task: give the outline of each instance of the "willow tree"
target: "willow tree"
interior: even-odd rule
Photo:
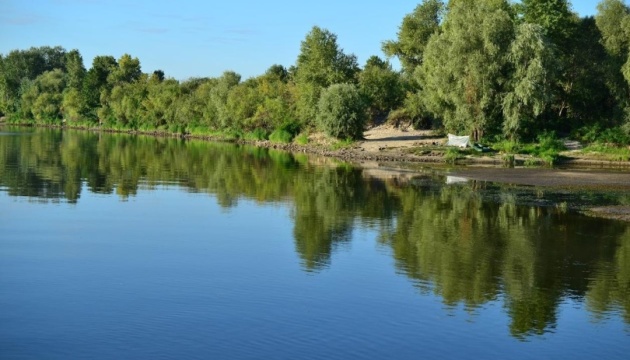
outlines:
[[[542,27],[534,24],[524,23],[517,28],[516,36],[509,49],[508,59],[512,69],[511,79],[508,83],[508,89],[503,100],[503,111],[504,117],[503,132],[506,137],[514,140],[520,137],[527,125],[533,125],[537,117],[541,114],[551,101],[552,97],[552,82],[554,75],[554,53],[551,45],[544,36]]]
[[[390,57],[394,56],[398,57],[402,65],[404,71],[409,74],[413,73],[416,67],[422,64],[423,55],[427,44],[431,36],[438,31],[444,10],[444,5],[443,1],[437,0],[424,0],[421,4],[417,5],[413,12],[405,16],[399,29],[396,40],[389,40],[382,43],[382,49],[385,54]]]
[[[617,105],[619,109],[619,113],[625,113],[627,131],[630,132],[630,19],[630,9],[622,0],[604,0],[598,6],[598,13],[595,18],[596,24],[602,35],[602,42],[609,56],[605,65],[607,69],[607,82],[609,87],[617,100]]]
[[[488,129],[500,127],[502,115],[501,95],[506,82],[506,68],[508,61],[508,50],[514,35],[514,22],[509,3],[504,0],[452,0],[440,33],[432,36],[427,45],[422,65],[417,72],[417,79],[423,86],[422,97],[427,109],[443,122],[445,129],[450,132],[470,134],[478,141]]]

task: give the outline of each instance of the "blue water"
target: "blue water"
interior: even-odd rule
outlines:
[[[230,206],[213,186],[191,189],[189,173],[158,180],[142,174],[132,194],[121,194],[116,183],[111,192],[95,193],[81,174],[79,196],[29,196],[14,194],[15,165],[6,160],[0,185],[0,359],[182,359],[384,359],[448,358],[459,359],[498,358],[528,359],[551,358],[587,358],[626,359],[630,349],[627,282],[629,261],[622,259],[630,244],[630,231],[625,223],[585,218],[580,215],[517,205],[520,224],[476,233],[484,221],[474,220],[470,232],[452,231],[447,219],[457,209],[448,207],[448,191],[436,180],[422,180],[422,189],[406,184],[399,201],[378,201],[382,206],[366,214],[372,196],[383,196],[384,181],[366,178],[370,191],[348,186],[353,183],[345,174],[328,183],[328,168],[301,166],[295,171],[266,173],[270,179],[285,178],[268,196],[231,192]],[[510,331],[515,316],[509,305],[517,298],[530,299],[526,330]],[[499,203],[482,199],[466,202],[473,220],[482,212],[498,216]],[[563,232],[569,235],[559,246],[536,244],[537,237],[514,238],[530,231],[545,240]],[[314,220],[307,228],[311,234],[328,228],[334,237],[303,237],[300,222]],[[472,277],[482,285],[473,286],[461,276],[488,266],[493,267]],[[413,215],[419,205],[433,208],[431,216]],[[34,169],[49,185],[60,177]],[[610,300],[594,296],[595,288],[606,287]],[[403,204],[416,194],[419,202],[412,208]],[[186,153],[191,145],[178,143],[173,148]],[[430,222],[438,231],[425,238]],[[401,250],[405,243],[417,246],[416,250]],[[269,167],[278,164],[263,156]],[[290,182],[307,172],[298,184]],[[495,244],[497,237],[509,241]],[[349,206],[352,198],[360,205]],[[479,254],[472,261],[467,254]],[[342,190],[352,190],[348,198]]]

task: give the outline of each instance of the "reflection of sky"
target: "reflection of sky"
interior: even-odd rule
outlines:
[[[294,243],[290,204],[263,204],[241,199],[235,207],[222,209],[212,195],[192,194],[171,185],[143,191],[122,201],[120,196],[95,194],[84,189],[78,204],[34,202],[0,193],[0,290],[0,333],[5,351],[46,353],[48,358],[64,358],[71,349],[74,356],[112,358],[124,352],[129,357],[145,357],[151,354],[187,358],[198,356],[243,358],[248,357],[275,358],[280,350],[286,358],[458,358],[501,358],[507,354],[512,359],[569,358],[621,358],[629,352],[628,329],[617,316],[594,324],[583,303],[565,299],[558,309],[556,329],[542,336],[531,336],[523,343],[509,336],[509,322],[502,297],[469,311],[460,306],[446,308],[439,296],[419,292],[410,279],[396,270],[391,251],[378,244],[378,229],[356,225],[351,241],[333,252],[330,266],[317,272],[303,271]]]

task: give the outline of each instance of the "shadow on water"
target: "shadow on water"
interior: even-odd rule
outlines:
[[[545,333],[555,328],[559,304],[569,298],[585,302],[595,319],[605,319],[610,312],[618,311],[630,325],[630,228],[624,223],[580,216],[571,210],[579,205],[630,202],[627,195],[612,193],[547,191],[530,187],[504,186],[481,182],[450,182],[440,173],[419,174],[405,181],[368,177],[363,170],[345,165],[321,166],[326,161],[274,150],[227,144],[108,134],[40,129],[28,137],[0,136],[0,189],[11,195],[53,201],[79,202],[83,191],[117,195],[123,199],[134,196],[140,188],[151,188],[165,184],[176,184],[191,192],[213,194],[224,209],[235,208],[243,197],[259,202],[290,204],[295,248],[305,271],[318,272],[329,267],[334,250],[350,242],[357,223],[377,230],[381,244],[391,249],[397,268],[416,284],[420,292],[438,294],[447,307],[463,306],[471,311],[500,298],[510,318],[510,333],[520,339]]]

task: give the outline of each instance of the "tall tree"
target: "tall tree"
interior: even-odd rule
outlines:
[[[116,59],[112,56],[96,56],[93,60],[92,66],[85,77],[82,92],[86,105],[90,112],[89,117],[94,120],[97,118],[97,110],[100,105],[101,92],[112,90],[108,84],[107,79],[110,73],[114,71],[118,65]]]
[[[526,129],[533,125],[536,118],[541,114],[551,101],[552,97],[552,83],[554,75],[554,55],[551,45],[543,34],[542,26],[523,22],[517,29],[516,36],[510,47],[508,56],[509,62],[512,67],[512,74],[508,84],[508,88],[503,101],[503,112],[505,119],[503,123],[503,131],[506,137],[513,139],[518,139]]]
[[[550,122],[556,122],[555,127],[562,127],[566,129],[571,125],[562,120],[571,116],[573,92],[575,85],[579,80],[576,75],[580,72],[576,69],[579,52],[576,48],[580,34],[576,33],[579,20],[578,16],[571,11],[571,6],[569,0],[522,0],[522,6],[523,18],[525,22],[541,26],[545,36],[556,46],[559,71],[554,89],[554,101],[549,109],[551,113],[547,117]]]
[[[142,74],[139,58],[133,58],[128,54],[124,54],[118,61],[118,67],[111,72],[108,77],[108,82],[111,84],[129,83],[139,79]]]
[[[340,83],[354,83],[359,69],[356,56],[346,54],[339,47],[337,43],[337,36],[329,31],[315,26],[306,36],[302,42],[296,65],[295,76],[295,81],[298,87],[299,96],[298,107],[298,115],[304,123],[312,122],[316,118],[317,104],[322,90],[333,84]]]
[[[85,67],[83,63],[83,58],[78,50],[74,49],[65,55],[65,65],[67,76],[67,87],[79,90],[82,86],[86,73]]]
[[[32,81],[45,72],[56,69],[65,70],[65,58],[66,50],[59,46],[55,47],[44,46],[39,48],[33,47],[27,50],[13,50],[3,57],[0,69],[0,104],[0,112],[11,113],[18,112],[21,94],[20,89],[24,87],[28,81]]]
[[[388,57],[397,56],[401,62],[404,71],[409,74],[412,74],[416,67],[422,64],[424,52],[430,37],[439,31],[440,24],[445,9],[443,1],[437,0],[425,0],[414,8],[413,12],[404,17],[397,34],[397,40],[390,40],[382,42],[382,50]]]
[[[473,135],[476,140],[480,139],[487,130],[498,127],[501,123],[502,113],[501,94],[505,85],[508,49],[514,35],[514,23],[509,4],[504,0],[454,0],[449,3],[449,10],[444,22],[442,32],[432,37],[427,45],[423,63],[418,74],[418,82],[423,85],[422,98],[429,111],[442,120],[447,131]]]
[[[359,89],[368,104],[369,112],[373,119],[384,116],[390,111],[401,105],[405,95],[401,75],[397,72],[393,70],[391,64],[382,60],[376,56],[371,56],[368,60],[363,70],[359,75]]]
[[[630,8],[622,0],[603,0],[598,5],[598,12],[595,18],[597,27],[601,33],[602,37],[602,42],[609,56],[605,63],[607,83],[609,88],[615,97],[618,117],[625,119],[629,133],[630,131],[630,21]]]
[[[61,69],[53,69],[55,70],[45,72],[36,78],[25,91],[22,97],[22,107],[23,115],[33,118],[39,122],[49,122],[54,123],[62,118],[62,112],[61,110],[63,97],[62,93],[66,85],[66,77]]]

